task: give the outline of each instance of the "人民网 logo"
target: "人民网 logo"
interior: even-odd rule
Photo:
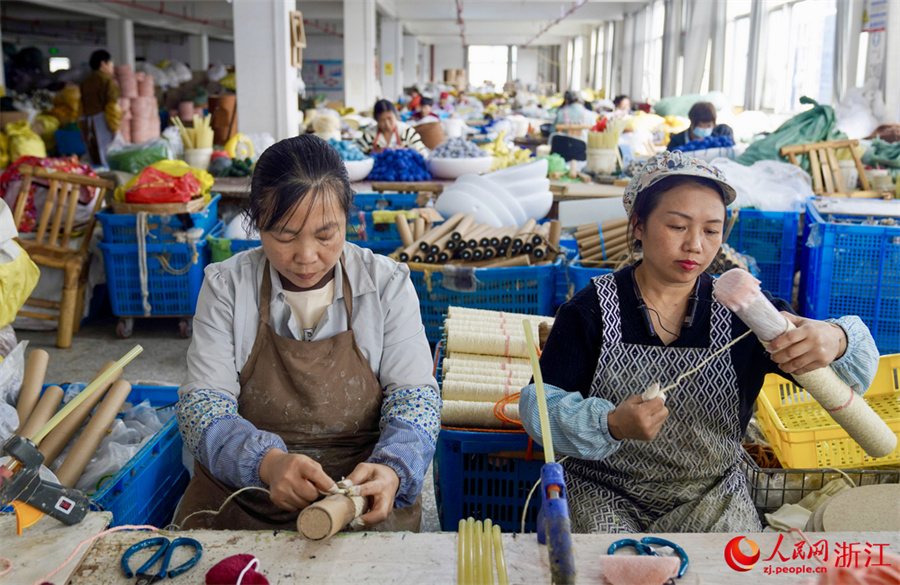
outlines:
[[[743,572],[748,571],[754,567],[760,556],[760,551],[759,547],[754,541],[750,540],[743,536],[738,536],[729,541],[725,547],[724,552],[724,558],[729,567],[736,571]],[[743,539],[750,545],[752,552],[749,556],[740,551],[739,545]]]

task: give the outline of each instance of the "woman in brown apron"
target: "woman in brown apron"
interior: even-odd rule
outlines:
[[[353,288],[354,279],[362,290],[372,282],[379,289],[379,275],[368,277],[360,268],[376,269],[393,266],[345,243],[346,220],[353,197],[337,152],[314,136],[301,136],[275,144],[259,159],[252,186],[250,217],[260,229],[262,249],[249,251],[222,264],[222,272],[231,267],[239,274],[242,267],[263,267],[257,286],[259,317],[251,351],[242,365],[235,340],[234,360],[239,387],[235,410],[221,417],[225,421],[239,417],[266,436],[277,435],[285,447],[267,449],[258,464],[258,480],[269,492],[248,489],[232,498],[219,514],[190,514],[204,510],[218,510],[241,486],[209,468],[223,465],[205,454],[215,449],[216,422],[198,432],[198,421],[217,416],[216,408],[203,409],[218,399],[193,380],[182,387],[178,413],[181,432],[196,458],[193,476],[174,520],[184,528],[243,529],[295,529],[298,513],[344,477],[360,487],[360,494],[368,497],[370,510],[360,518],[370,530],[418,530],[421,513],[420,498],[405,507],[394,507],[404,467],[370,461],[383,435],[385,394],[371,361],[384,377],[386,348],[380,357],[363,355],[353,326],[355,310],[368,319],[361,334],[383,327],[386,340],[395,323],[375,323],[383,314],[368,308],[373,297]],[[326,291],[328,309],[307,329],[296,311],[297,337],[276,332],[278,303],[294,292],[318,292],[324,287],[334,288],[333,297]],[[215,322],[215,307],[223,294],[204,290],[199,298],[194,339],[188,357],[190,379],[203,368],[204,351],[216,355],[219,343],[209,332],[224,329]],[[346,329],[324,338],[318,333],[346,318]],[[430,459],[433,453],[426,440],[410,457]],[[204,287],[215,288],[214,265],[208,269]],[[233,436],[222,437],[223,450],[232,449]],[[240,311],[240,294],[234,294],[232,311]],[[425,388],[421,397],[426,403],[433,388]],[[420,354],[421,343],[415,338],[412,351]],[[431,359],[427,350],[416,364]],[[379,301],[385,301],[388,293],[380,290]]]

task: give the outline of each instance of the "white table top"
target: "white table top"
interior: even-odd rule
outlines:
[[[454,584],[457,576],[457,533],[366,533],[342,534],[325,543],[311,543],[290,532],[187,531],[179,534],[194,537],[204,545],[204,554],[197,566],[177,578],[179,585],[204,583],[205,574],[217,562],[233,554],[250,553],[260,558],[260,570],[272,584],[313,583],[423,583]],[[679,585],[708,584],[795,584],[806,575],[765,573],[765,568],[808,567],[812,570],[819,565],[815,560],[761,561],[750,571],[741,573],[729,568],[724,559],[725,546],[736,534],[674,534],[661,536],[681,545],[690,557],[691,566]],[[97,541],[71,579],[73,585],[102,585],[124,582],[119,560],[123,551],[132,544],[149,537],[147,533],[117,532]],[[510,583],[551,583],[546,548],[537,544],[535,535],[503,535]],[[598,535],[573,535],[574,552],[580,583],[602,583],[599,559],[611,543],[625,535]],[[868,543],[885,543],[884,551],[900,554],[900,533],[869,533],[822,533],[809,535],[813,543],[826,538],[832,561],[841,543],[861,543],[860,550]],[[773,533],[745,535],[759,545],[762,560],[772,555],[780,535]],[[790,557],[796,541],[792,535],[785,535],[779,551]],[[174,567],[190,556],[190,549],[181,549],[184,559],[173,558]],[[741,550],[750,551],[745,542]]]

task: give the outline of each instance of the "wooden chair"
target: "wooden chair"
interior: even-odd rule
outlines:
[[[881,193],[871,190],[861,161],[857,152],[858,140],[838,140],[785,146],[780,149],[781,156],[788,158],[792,164],[800,166],[799,156],[808,154],[810,165],[810,173],[812,177],[814,194],[835,197],[855,197],[859,198],[880,197]],[[859,175],[863,190],[847,192],[835,152],[841,148],[849,148],[851,154]]]
[[[107,191],[115,188],[112,181],[24,165],[19,167],[23,179],[13,216],[16,226],[20,225],[32,183],[36,178],[49,180],[49,190],[37,227],[35,240],[18,238],[18,242],[38,266],[62,269],[64,273],[61,302],[31,298],[24,305],[55,310],[58,314],[30,311],[23,308],[17,315],[58,321],[57,346],[61,348],[69,348],[73,334],[78,331],[83,310],[90,255],[88,249],[96,219],[92,216],[100,209]],[[84,234],[84,238],[79,248],[69,247],[73,237],[74,219],[80,191],[82,185],[100,189]]]

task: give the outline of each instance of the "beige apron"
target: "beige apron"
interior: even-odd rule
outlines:
[[[321,464],[326,474],[336,481],[350,474],[356,466],[370,456],[380,436],[379,425],[383,391],[371,367],[357,346],[352,328],[352,292],[342,259],[343,292],[349,329],[330,338],[314,341],[303,341],[279,336],[269,324],[272,287],[268,260],[265,265],[260,292],[260,321],[257,335],[250,355],[240,374],[241,393],[238,402],[238,413],[259,429],[277,434],[284,440],[289,452],[307,455]],[[185,528],[253,530],[279,529],[296,530],[297,511],[290,512],[276,507],[265,492],[251,490],[237,495],[219,515],[205,514],[194,516]],[[179,524],[194,511],[217,510],[236,489],[218,480],[200,462],[195,462],[195,473],[182,500],[176,520]],[[394,509],[388,519],[370,529],[380,531],[418,531],[421,517],[421,497],[411,507]]]

